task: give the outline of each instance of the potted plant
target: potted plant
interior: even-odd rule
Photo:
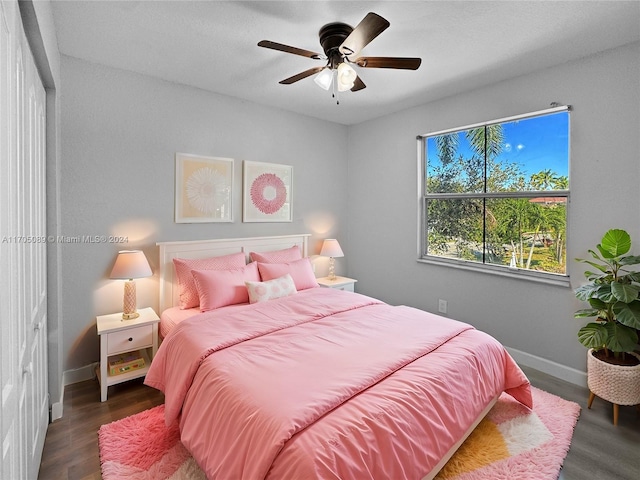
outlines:
[[[575,259],[596,268],[596,271],[586,271],[585,275],[589,283],[576,289],[575,294],[577,298],[590,303],[590,308],[578,310],[575,314],[575,318],[596,317],[596,321],[588,323],[577,332],[579,340],[588,350],[587,373],[590,396],[588,405],[589,409],[595,395],[614,403],[614,424],[617,424],[618,405],[633,405],[640,404],[640,356],[634,352],[638,347],[638,329],[640,329],[640,272],[632,270],[632,266],[640,264],[640,256],[627,255],[631,248],[631,237],[625,230],[611,229],[605,233],[596,251],[588,250],[593,259]]]

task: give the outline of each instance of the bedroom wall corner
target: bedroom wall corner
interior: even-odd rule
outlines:
[[[622,192],[635,192],[640,181],[640,136],[640,88],[640,41],[618,48],[423,105],[350,127],[349,134],[349,275],[358,279],[358,290],[394,304],[407,304],[433,312],[438,312],[438,299],[448,300],[448,316],[470,323],[494,336],[505,345],[523,353],[521,360],[539,358],[534,369],[553,364],[565,366],[568,372],[585,372],[586,353],[575,336],[583,321],[573,318],[573,312],[582,306],[571,291],[583,281],[583,269],[570,259],[583,256],[609,228],[624,228],[631,232],[637,254],[640,247],[640,222],[635,201],[613,203]],[[417,262],[418,242],[418,196],[416,136],[432,132],[549,108],[551,101],[572,105],[570,174],[571,190],[568,225],[567,265],[572,287],[557,287]]]
[[[189,240],[312,233],[309,255],[317,254],[324,236],[346,236],[346,169],[347,133],[343,126],[127,71],[110,68],[62,55],[63,102],[62,124],[61,207],[60,235],[71,238],[100,235],[128,236],[128,243],[65,243],[61,245],[62,266],[61,287],[64,294],[61,307],[65,325],[63,351],[65,372],[81,369],[99,360],[99,341],[96,331],[95,316],[122,311],[123,283],[108,278],[118,250],[136,248],[143,249],[154,273],[153,277],[136,280],[138,306],[158,307],[158,241]],[[233,223],[178,224],[174,222],[174,188],[175,156],[177,152],[234,159]],[[293,221],[289,223],[242,223],[242,182],[243,160],[293,165]]]

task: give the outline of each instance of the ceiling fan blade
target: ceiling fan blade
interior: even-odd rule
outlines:
[[[352,92],[355,92],[363,89],[367,87],[366,86],[359,76],[355,79],[354,85],[351,89]]]
[[[310,58],[317,59],[325,59],[324,55],[314,52],[278,43],[266,40],[263,40],[258,43],[258,46],[298,55]]]
[[[358,66],[366,68],[381,68],[402,69],[417,70],[421,64],[421,58],[397,57],[359,57],[354,61]]]
[[[340,46],[338,51],[347,57],[355,55],[387,28],[390,26],[390,23],[382,17],[370,11],[365,17],[353,30]]]
[[[287,84],[285,85],[291,84],[308,77],[323,70],[326,67],[315,67],[283,80],[278,83],[283,84]]]

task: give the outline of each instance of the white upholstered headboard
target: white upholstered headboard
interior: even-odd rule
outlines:
[[[155,243],[159,248],[160,275],[159,288],[159,301],[160,313],[168,308],[179,304],[179,294],[177,282],[174,278],[175,272],[173,262],[173,258],[206,258],[240,252],[244,252],[248,262],[250,252],[263,252],[288,248],[298,245],[304,257],[308,255],[308,242],[311,234],[299,234],[297,235],[290,235],[263,237],[254,237],[231,239],[223,239],[161,242]]]

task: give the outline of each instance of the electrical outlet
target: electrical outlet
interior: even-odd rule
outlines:
[[[447,313],[447,301],[442,299],[439,299],[438,302],[438,311],[441,313]]]

